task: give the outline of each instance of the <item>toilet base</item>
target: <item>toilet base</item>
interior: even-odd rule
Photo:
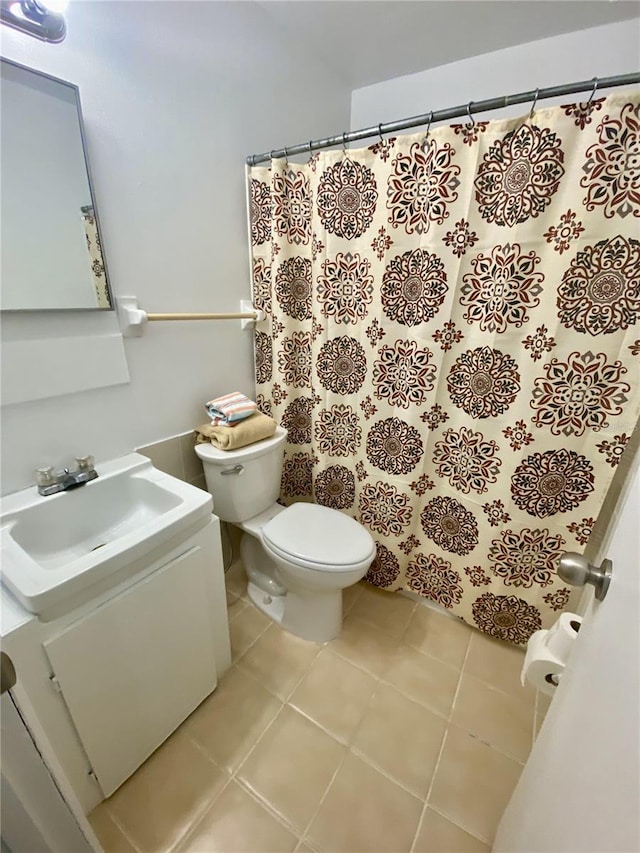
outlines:
[[[276,595],[266,592],[250,580],[247,586],[247,592],[248,596],[254,605],[262,612],[279,625],[282,625],[286,599],[287,595]]]
[[[266,596],[279,597],[286,595],[286,588],[279,582],[277,567],[265,552],[258,539],[245,532],[242,537],[240,547],[241,555],[249,581],[259,592],[263,592]]]
[[[285,595],[270,595],[250,581],[247,588],[249,598],[255,606],[285,630],[303,639],[318,643],[326,643],[338,637],[342,628],[342,589],[335,590],[325,593],[314,592],[309,594],[289,590]]]
[[[342,589],[323,592],[314,591],[310,593],[288,590],[286,600],[282,623],[282,627],[301,638],[318,643],[326,643],[338,637],[342,628]]]
[[[312,590],[300,589],[296,583],[296,589],[287,589],[281,582],[281,574],[276,564],[266,552],[257,537],[245,531],[241,541],[241,553],[248,577],[248,595],[255,606],[284,629],[304,639],[319,643],[324,643],[334,639],[340,634],[342,627],[342,589]]]

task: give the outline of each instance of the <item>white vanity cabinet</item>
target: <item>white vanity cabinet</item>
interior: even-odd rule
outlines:
[[[46,640],[44,645],[53,673],[103,793],[107,797],[141,764],[216,686],[216,666],[212,637],[212,616],[206,582],[207,555],[200,546],[194,546],[161,568],[63,629],[58,635]]]
[[[59,619],[44,623],[31,616],[8,635],[3,631],[3,647],[12,659],[19,678],[13,695],[35,736],[41,728],[54,753],[50,766],[59,765],[86,813],[123,783],[214,689],[220,676],[230,664],[226,601],[218,519],[214,516],[188,537],[170,543],[161,554],[150,555],[126,582]]]

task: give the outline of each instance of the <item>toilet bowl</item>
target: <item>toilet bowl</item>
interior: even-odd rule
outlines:
[[[255,605],[285,629],[308,640],[325,643],[339,635],[342,624],[342,590],[364,577],[375,555],[375,545],[371,536],[360,523],[334,509],[309,503],[298,503],[286,508],[276,503],[279,492],[286,431],[279,426],[273,437],[234,451],[222,451],[209,444],[196,445],[196,453],[202,460],[208,489],[213,496],[214,512],[222,519],[236,524],[244,530],[241,552],[249,580],[248,593]]]

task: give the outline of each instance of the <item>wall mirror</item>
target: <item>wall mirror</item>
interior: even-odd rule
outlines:
[[[87,157],[78,88],[74,85],[6,60],[2,59],[0,89],[1,178],[2,186],[1,207],[2,238],[0,307],[3,311],[105,309],[113,308]]]

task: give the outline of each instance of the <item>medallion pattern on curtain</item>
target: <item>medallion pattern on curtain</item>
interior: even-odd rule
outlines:
[[[106,281],[104,265],[94,211],[92,207],[88,206],[81,209],[81,215],[84,228],[91,272],[92,280],[95,290],[98,308],[111,308],[111,303]]]
[[[640,410],[640,96],[629,93],[543,110],[519,120],[478,121],[380,141],[363,150],[316,152],[305,166],[276,161],[250,170],[253,300],[267,315],[255,332],[258,405],[288,429],[281,501],[312,500],[352,515],[372,532],[378,553],[366,579],[389,590],[407,589],[433,600],[492,636],[520,644],[576,601],[575,594],[555,572],[563,550],[583,550]]]

